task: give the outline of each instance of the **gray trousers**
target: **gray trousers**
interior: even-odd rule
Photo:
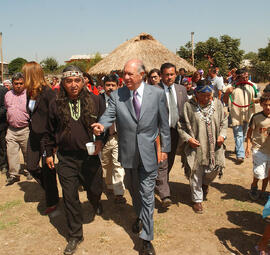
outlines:
[[[20,166],[20,148],[21,150],[24,158],[24,162],[26,162],[27,150],[27,145],[29,134],[29,129],[28,127],[17,129],[19,128],[14,128],[10,126],[9,126],[7,130],[6,139],[7,149],[7,153],[9,168],[9,175],[12,176],[19,176]]]
[[[142,164],[142,162],[137,169],[125,169],[125,184],[130,193],[132,200],[133,206],[136,212],[137,216],[141,219],[143,223],[143,227],[141,232],[139,236],[142,239],[150,241],[153,240],[153,227],[154,223],[153,219],[154,209],[154,204],[155,200],[154,193],[155,184],[157,176],[157,170],[150,172],[146,172]]]
[[[212,172],[206,171],[209,169],[208,166],[199,166],[197,170],[196,169],[190,177],[190,179],[191,197],[193,202],[198,203],[204,202],[203,201],[203,196],[202,185],[209,185],[216,177],[219,171],[219,167],[217,170],[210,171]]]

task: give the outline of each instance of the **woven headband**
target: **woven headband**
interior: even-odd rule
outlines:
[[[67,71],[63,73],[62,76],[63,79],[66,78],[74,76],[83,78],[83,76],[82,72],[78,71]]]
[[[203,93],[208,93],[212,92],[213,88],[213,85],[206,85],[204,86],[197,86],[195,89],[196,92]]]

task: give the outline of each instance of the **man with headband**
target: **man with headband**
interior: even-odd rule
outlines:
[[[100,215],[102,212],[102,207],[100,201],[102,190],[102,172],[101,165],[98,154],[102,146],[102,137],[97,137],[95,143],[94,138],[92,131],[91,124],[97,121],[106,108],[102,102],[101,98],[87,91],[87,89],[84,85],[84,81],[82,73],[78,67],[74,66],[69,66],[64,69],[59,92],[55,100],[53,100],[49,107],[48,127],[44,141],[46,152],[46,162],[51,169],[54,169],[53,152],[54,148],[58,147],[57,155],[59,160],[57,171],[63,192],[64,207],[68,223],[69,241],[64,251],[64,255],[69,255],[74,253],[78,245],[83,239],[82,224],[83,220],[78,193],[78,188],[82,183],[87,193],[87,197],[93,207],[95,214]],[[88,155],[86,144],[89,142],[94,142],[96,147],[93,155]]]
[[[213,85],[208,81],[204,80],[200,80],[197,84],[195,91],[195,96],[189,101],[184,104],[184,122],[178,122],[178,131],[181,139],[185,140],[184,151],[182,159],[184,165],[185,173],[190,182],[191,191],[191,195],[193,203],[193,210],[197,213],[203,213],[202,201],[207,199],[206,198],[210,184],[220,172],[222,175],[222,170],[225,166],[225,150],[223,144],[226,137],[227,122],[221,101],[213,97]]]

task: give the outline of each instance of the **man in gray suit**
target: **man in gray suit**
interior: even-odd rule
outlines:
[[[172,202],[170,198],[170,190],[168,182],[169,178],[169,174],[174,162],[175,157],[178,143],[179,137],[177,129],[177,122],[182,121],[183,117],[183,107],[185,103],[188,99],[186,89],[184,86],[175,83],[176,73],[176,68],[174,64],[168,63],[163,63],[160,69],[161,73],[161,81],[163,81],[156,86],[164,90],[166,96],[167,102],[167,107],[169,111],[169,120],[171,139],[171,150],[168,155],[168,159],[161,162],[160,161],[157,180],[156,189],[162,201],[162,207],[166,208],[170,206]],[[160,143],[163,143],[162,138]]]
[[[156,253],[151,242],[153,239],[153,223],[154,201],[154,191],[158,167],[157,159],[156,140],[159,132],[162,139],[161,158],[162,161],[167,159],[167,154],[170,150],[170,131],[168,121],[168,111],[166,105],[166,99],[163,91],[148,85],[143,82],[145,74],[145,68],[141,60],[134,59],[127,62],[124,68],[124,74],[123,78],[126,85],[118,90],[111,93],[108,107],[98,123],[92,125],[95,134],[98,135],[106,129],[110,127],[115,120],[118,132],[119,154],[119,160],[124,168],[126,173],[125,177],[126,185],[131,195],[133,204],[138,217],[132,227],[133,233],[138,233],[143,242],[141,254],[146,255],[152,255]]]

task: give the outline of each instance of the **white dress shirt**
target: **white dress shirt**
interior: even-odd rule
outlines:
[[[168,87],[168,86],[163,83],[165,93],[168,105],[169,107],[169,92],[170,94]],[[170,86],[173,93],[173,95],[177,106],[177,97],[175,87],[173,83],[171,86]],[[171,117],[170,108],[169,111],[169,124],[171,127]]]
[[[139,87],[138,86],[137,93],[137,98],[141,106],[142,102],[143,94],[145,84],[144,83],[143,81]],[[133,99],[133,92],[135,92],[130,90],[131,98],[132,101]]]

